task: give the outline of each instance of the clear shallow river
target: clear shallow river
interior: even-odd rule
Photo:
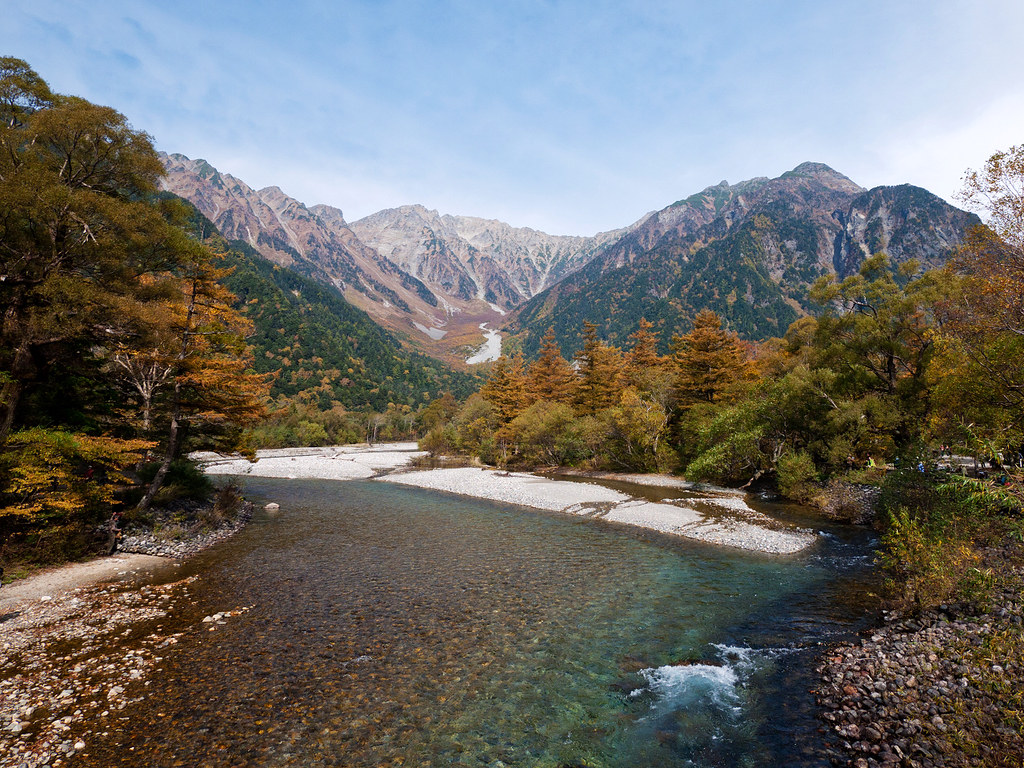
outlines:
[[[170,623],[195,626],[165,658],[141,701],[122,714],[132,716],[103,738],[95,736],[75,765],[115,766],[825,766],[810,692],[818,642],[846,636],[861,626],[868,543],[862,531],[838,529],[807,553],[794,558],[756,556],[575,519],[382,483],[246,479],[247,496],[281,503],[280,516],[258,515],[245,531],[177,571],[203,575]],[[204,615],[254,605],[212,633],[199,621]]]

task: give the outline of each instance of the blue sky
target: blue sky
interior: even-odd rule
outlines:
[[[4,0],[0,5],[0,54],[25,58],[56,90],[115,107],[154,138],[157,148],[201,158],[257,188],[274,184],[305,203],[333,203],[350,221],[387,207],[417,202],[445,213],[485,216],[557,234],[588,234],[622,226],[718,181],[777,175],[806,160],[825,162],[865,186],[910,182],[951,200],[967,167],[978,167],[992,151],[1024,141],[1024,4],[1018,0],[835,0],[608,2],[603,0],[376,2],[194,0]]]

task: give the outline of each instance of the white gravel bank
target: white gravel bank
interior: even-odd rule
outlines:
[[[568,511],[577,504],[586,508],[574,512],[594,511],[593,505],[605,505],[629,501],[629,496],[601,486],[552,480],[525,473],[509,473],[477,468],[454,468],[392,474],[379,478],[384,481],[443,491],[480,498],[554,511]]]
[[[415,457],[424,455],[417,447],[416,443],[395,443],[371,446],[356,445],[316,448],[274,449],[257,451],[257,462],[251,462],[240,456],[225,457],[211,453],[197,453],[192,456],[203,463],[204,472],[213,475],[246,475],[255,477],[331,479],[336,480],[368,479],[382,471],[405,466]]]
[[[706,542],[766,553],[789,554],[799,552],[815,542],[816,537],[811,531],[780,527],[778,523],[752,509],[740,498],[733,496],[709,496],[691,500],[682,499],[659,503],[633,499],[623,493],[588,483],[558,481],[523,473],[508,473],[476,468],[458,468],[390,474],[380,480],[548,510],[588,516],[646,528]],[[708,511],[696,509],[693,503]]]

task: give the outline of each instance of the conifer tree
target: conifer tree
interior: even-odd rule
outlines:
[[[670,361],[667,357],[657,354],[658,335],[651,332],[653,324],[641,317],[637,329],[629,338],[633,344],[625,356],[625,372],[627,383],[641,393],[664,405],[667,397],[671,375]]]
[[[577,410],[584,415],[592,415],[603,409],[616,405],[620,397],[624,375],[624,366],[621,352],[618,348],[607,345],[598,337],[596,324],[584,321],[584,343],[582,349],[575,358],[579,375],[579,381],[576,398]]]
[[[508,424],[528,406],[527,383],[522,355],[518,353],[510,358],[503,355],[495,362],[487,381],[479,392],[491,405],[501,424]]]
[[[264,415],[269,386],[267,378],[248,371],[250,362],[244,340],[246,333],[251,332],[251,325],[232,305],[235,297],[220,284],[229,271],[212,265],[213,255],[203,244],[194,241],[190,260],[180,278],[181,302],[176,305],[173,342],[177,348],[171,366],[173,381],[167,402],[168,422],[163,456],[155,476],[138,506],[139,510],[147,509],[162,485],[171,464],[180,454],[186,430],[204,429],[209,443],[216,446],[218,437],[230,436],[227,445],[233,445],[239,427],[255,421]]]
[[[736,334],[722,329],[720,317],[711,310],[703,310],[695,316],[693,329],[687,334],[672,339],[672,359],[676,375],[674,391],[677,404],[684,408],[696,403],[717,401],[731,384],[745,377],[748,367],[744,350]]]
[[[547,331],[543,339],[538,359],[530,365],[527,374],[527,392],[531,400],[546,400],[559,403],[572,404],[577,389],[577,375],[562,355],[552,326]]]

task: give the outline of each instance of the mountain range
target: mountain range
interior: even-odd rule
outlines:
[[[701,308],[714,308],[743,337],[758,339],[783,333],[793,319],[814,311],[807,298],[807,288],[820,276],[854,274],[867,256],[884,249],[897,263],[913,258],[927,267],[941,265],[979,219],[910,184],[866,189],[821,163],[805,163],[775,179],[757,178],[731,185],[725,181],[645,216],[630,226],[587,237],[557,236],[488,219],[440,214],[417,204],[387,209],[350,223],[339,209],[324,205],[307,206],[274,187],[257,190],[205,162],[176,154],[161,156],[167,170],[164,188],[192,202],[230,240],[243,240],[267,260],[331,286],[410,347],[459,365],[481,344],[484,325],[502,326],[528,355],[533,353],[548,326],[553,326],[566,354],[575,350],[583,320],[595,322],[609,341],[622,343],[644,316],[662,331],[662,344]]]

